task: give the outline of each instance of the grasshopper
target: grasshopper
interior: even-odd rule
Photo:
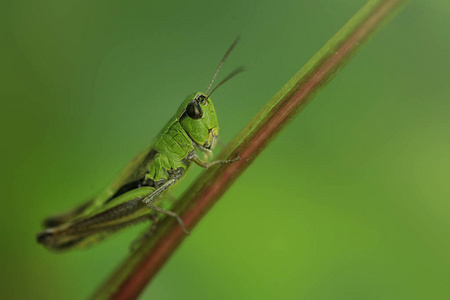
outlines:
[[[243,70],[238,68],[224,79],[210,92],[212,85],[224,62],[238,41],[239,36],[230,47],[222,59],[205,92],[197,92],[190,95],[182,102],[176,113],[161,131],[152,144],[134,158],[118,175],[107,188],[86,203],[70,211],[44,220],[44,230],[37,234],[37,242],[50,249],[59,250],[84,247],[100,240],[108,235],[125,227],[145,221],[152,221],[151,232],[155,230],[155,225],[158,220],[158,215],[165,215],[176,218],[185,234],[189,234],[180,217],[175,212],[162,208],[159,204],[171,188],[182,179],[192,163],[204,168],[231,163],[239,159],[207,161],[202,159],[196,154],[196,150],[202,152],[205,157],[212,157],[212,151],[216,145],[218,137],[218,122],[215,110],[210,96],[220,85]]]

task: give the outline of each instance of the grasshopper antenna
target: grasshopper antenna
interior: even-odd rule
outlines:
[[[240,66],[232,72],[217,85],[214,88],[207,96],[209,98],[217,88],[236,75],[244,71],[245,70],[243,66]]]
[[[206,91],[206,93],[207,95],[209,91],[222,66],[230,53],[240,39],[240,36],[238,36],[227,51],[221,61],[218,67],[209,84]],[[211,93],[212,95],[212,92]]]

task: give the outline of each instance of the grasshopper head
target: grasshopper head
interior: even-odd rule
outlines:
[[[218,133],[218,122],[214,107],[210,97],[217,88],[244,69],[241,67],[236,69],[225,78],[210,91],[211,87],[223,64],[230,53],[239,40],[239,36],[235,40],[225,54],[221,61],[208,86],[205,93],[198,92],[190,95],[186,99],[180,106],[177,112],[177,118],[185,131],[196,144],[201,147],[209,150],[214,148],[216,144]]]
[[[206,94],[199,92],[189,95],[179,108],[177,114],[178,119],[182,127],[196,144],[207,149],[212,149],[215,147],[218,134],[218,122],[216,113],[212,101]]]

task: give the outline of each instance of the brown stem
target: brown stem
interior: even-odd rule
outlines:
[[[233,158],[240,153],[240,159],[236,162],[211,168],[205,171],[181,198],[173,211],[178,211],[188,229],[192,230],[202,217],[215,203],[228,188],[274,138],[280,130],[302,110],[313,98],[351,59],[371,37],[403,8],[410,1],[406,0],[371,0],[353,16],[348,23],[325,44],[319,51],[262,109],[253,119],[233,140],[219,156]],[[143,243],[137,251],[133,253],[98,291],[94,299],[135,299],[181,243],[185,237],[181,229],[172,218],[165,218],[158,229],[157,236]]]

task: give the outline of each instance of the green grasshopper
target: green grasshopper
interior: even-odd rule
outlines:
[[[238,41],[238,37],[230,47],[222,59],[205,93],[197,92],[190,95],[182,102],[177,111],[150,146],[134,158],[119,174],[106,189],[88,202],[66,213],[51,217],[44,221],[45,230],[37,234],[37,241],[46,247],[57,250],[87,246],[124,227],[146,221],[152,221],[151,232],[155,230],[155,225],[158,220],[158,213],[176,218],[185,234],[189,234],[178,214],[159,206],[162,199],[175,184],[181,180],[192,163],[204,168],[230,163],[239,159],[209,161],[200,159],[195,152],[198,150],[208,157],[212,157],[212,150],[216,146],[218,135],[218,122],[215,110],[210,96],[218,87],[243,69],[238,68],[224,79],[209,93],[213,83],[224,62]]]

